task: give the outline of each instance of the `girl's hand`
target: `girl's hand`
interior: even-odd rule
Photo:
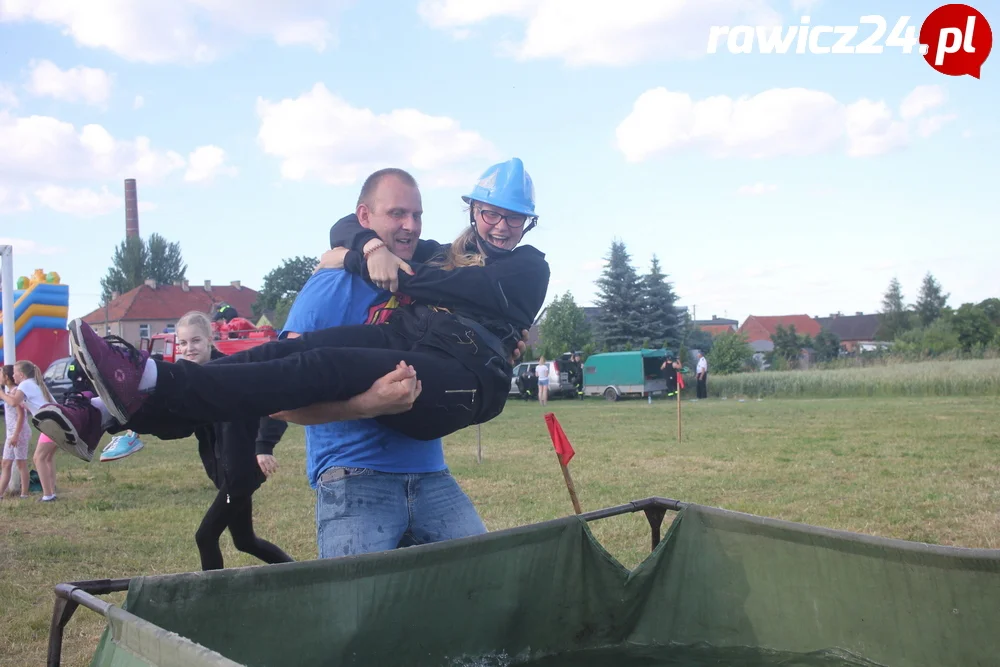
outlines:
[[[257,455],[257,462],[261,470],[268,478],[278,470],[278,464],[276,458],[271,455]]]
[[[314,271],[314,273],[322,269],[343,269],[344,265],[344,259],[348,251],[347,248],[339,247],[326,251],[321,257],[319,263]]]
[[[399,269],[410,275],[415,275],[408,263],[396,256],[383,245],[377,249],[368,256],[367,265],[369,275],[373,284],[382,289],[394,293],[398,290]]]

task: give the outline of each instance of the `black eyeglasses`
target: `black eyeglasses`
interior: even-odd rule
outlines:
[[[523,226],[527,220],[527,216],[522,214],[503,214],[497,211],[477,208],[480,219],[486,224],[492,226],[499,224],[502,220],[506,222],[507,226],[511,228],[519,228]]]

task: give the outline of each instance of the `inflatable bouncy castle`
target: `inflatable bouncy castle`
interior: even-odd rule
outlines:
[[[12,334],[15,339],[15,354],[17,360],[31,360],[44,371],[55,360],[69,355],[69,333],[67,327],[69,286],[61,284],[59,274],[55,272],[44,272],[37,268],[31,277],[20,276],[13,286],[2,285],[4,290],[13,288],[14,318],[13,332],[8,332],[3,329],[2,311],[0,311],[0,363],[8,363],[4,358],[3,345],[4,337]]]

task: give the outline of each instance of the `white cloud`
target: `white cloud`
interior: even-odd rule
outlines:
[[[14,255],[23,254],[54,255],[66,252],[66,247],[47,246],[30,239],[0,237],[0,246],[5,245],[13,246]]]
[[[640,162],[655,155],[695,148],[713,157],[771,158],[781,156],[806,156],[843,148],[850,157],[878,155],[908,145],[917,124],[916,133],[924,137],[939,129],[943,122],[920,118],[921,114],[945,100],[922,93],[908,96],[907,118],[896,117],[884,102],[862,99],[850,104],[842,103],[826,92],[800,88],[770,89],[752,96],[733,98],[722,95],[693,100],[690,95],[661,87],[648,90],[638,97],[630,113],[616,129],[617,146],[629,162]],[[927,121],[921,126],[915,121]]]
[[[773,184],[767,184],[760,182],[750,185],[740,186],[737,190],[737,194],[743,196],[759,196],[777,191],[777,185]]]
[[[494,0],[473,2],[469,0],[421,0],[417,10],[424,21],[433,27],[451,32],[490,20],[511,19],[525,23],[523,40],[516,42],[498,41],[501,51],[519,60],[550,58],[560,59],[570,66],[603,65],[623,66],[651,59],[701,57],[705,55],[709,29],[713,25],[746,24],[768,26],[781,24],[781,19],[766,0],[553,0]]]
[[[369,109],[355,107],[332,93],[322,83],[316,83],[312,89],[296,98],[274,102],[258,98],[257,111],[260,121],[258,143],[266,154],[280,158],[282,177],[289,180],[314,179],[337,185],[355,184],[375,170],[389,166],[396,166],[418,172],[423,185],[432,186],[465,182],[481,173],[484,164],[497,157],[496,148],[475,131],[462,129],[458,122],[448,117],[428,115],[414,109],[398,109],[385,113],[377,113]]]
[[[970,130],[966,130],[962,132],[962,138],[966,139],[970,139],[974,137],[974,133]]]
[[[922,85],[917,87],[904,98],[900,106],[900,115],[905,121],[919,116],[929,109],[942,105],[946,100],[946,93],[940,85]]]
[[[33,95],[51,97],[58,100],[69,102],[81,102],[95,106],[104,106],[110,97],[113,81],[111,75],[101,69],[79,66],[66,70],[62,70],[50,60],[31,61],[28,82],[25,87]]]
[[[19,105],[19,101],[16,95],[10,87],[4,84],[0,83],[0,109],[17,107]]]
[[[133,140],[117,140],[101,125],[93,124],[85,125],[78,131],[74,125],[48,116],[17,117],[0,110],[0,182],[24,182],[42,184],[79,181],[91,181],[131,177],[155,182],[185,165],[184,157],[173,151],[154,150],[148,137],[138,137]]]
[[[141,95],[136,95],[134,99],[133,105],[133,109],[141,109],[144,105],[144,97]]]
[[[920,119],[917,126],[917,132],[920,137],[926,138],[939,131],[947,123],[957,119],[958,114],[942,114]]]
[[[210,61],[235,48],[238,43],[249,38],[268,38],[278,45],[300,45],[323,51],[334,39],[334,23],[344,7],[353,0],[290,0],[280,3],[269,0],[173,0],[169,2],[128,2],[120,0],[98,0],[87,2],[76,0],[0,0],[0,22],[34,21],[58,28],[81,46],[108,50],[128,60],[150,63],[183,62],[189,63]]]
[[[812,11],[820,4],[821,0],[792,0],[791,4],[793,12],[807,13]]]
[[[22,190],[6,187],[0,184],[0,214],[9,214],[30,211],[31,207],[30,201],[26,194]]]
[[[211,182],[218,176],[224,175],[235,176],[237,172],[236,168],[225,164],[226,156],[225,151],[217,146],[207,145],[198,148],[189,155],[188,162],[188,168],[184,176],[184,180],[190,182]]]
[[[146,201],[138,201],[138,210],[140,213],[149,212],[156,210],[159,206],[155,203]]]
[[[61,213],[87,218],[105,215],[113,211],[123,208],[123,199],[110,193],[106,185],[99,192],[86,188],[70,188],[53,185],[47,185],[34,190],[34,195],[42,205]]]

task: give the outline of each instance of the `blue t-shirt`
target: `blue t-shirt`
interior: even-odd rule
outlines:
[[[422,441],[412,439],[371,419],[352,421],[343,421],[306,427],[307,473],[310,484],[315,489],[319,476],[327,469],[335,466],[368,468],[384,472],[401,473],[421,473],[442,471],[446,468],[441,440]],[[312,275],[295,299],[281,335],[285,337],[288,332],[303,333],[336,326],[363,324],[385,312],[390,294],[374,289],[359,276],[340,270],[324,269]]]

